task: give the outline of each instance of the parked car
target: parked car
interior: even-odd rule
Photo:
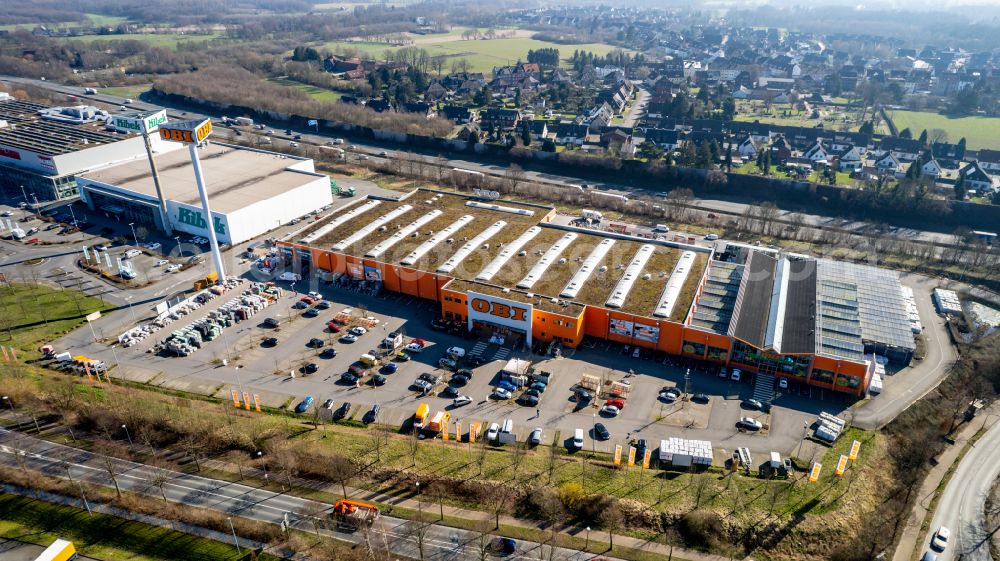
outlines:
[[[302,371],[306,374],[310,374],[314,373],[318,371],[319,367],[316,363],[308,363],[302,367]]]
[[[708,241],[714,241],[719,239],[719,235],[712,233],[705,235],[704,239]]]
[[[486,433],[486,437],[488,441],[493,441],[497,440],[499,436],[500,426],[496,423],[492,423],[489,427]]]
[[[458,395],[452,402],[453,407],[460,407],[472,403],[472,398],[466,395]]]
[[[405,362],[409,361],[411,357],[406,352],[402,351],[401,351],[396,354],[394,359],[399,362]]]
[[[738,428],[750,431],[757,431],[762,429],[762,424],[757,420],[753,418],[749,417],[742,417],[736,424],[737,428]]]
[[[710,401],[710,397],[706,394],[702,393],[698,393],[691,398],[693,402],[700,403],[707,403]]]
[[[535,428],[529,436],[528,440],[530,444],[534,445],[538,445],[541,443],[542,435],[542,428]]]
[[[618,415],[621,409],[613,405],[604,405],[600,410],[600,414],[606,416],[614,417]]]
[[[539,398],[537,395],[529,394],[525,393],[520,396],[517,401],[523,406],[532,407],[536,407],[539,402]]]
[[[357,341],[357,337],[354,335],[349,333],[340,338],[340,341],[346,343],[353,343]]]
[[[632,358],[636,359],[640,358],[641,354],[641,350],[639,347],[635,347],[632,353]]]
[[[318,348],[323,347],[326,343],[321,339],[317,338],[313,338],[308,341],[306,346],[312,348]]]
[[[465,357],[466,353],[465,349],[460,347],[455,346],[447,349],[446,354],[453,357],[460,358]]]
[[[763,408],[763,404],[758,400],[749,398],[742,401],[741,406],[746,409],[755,410],[760,410]]]
[[[540,392],[544,392],[547,388],[546,384],[539,381],[535,381],[537,382],[534,382],[529,386],[530,388]]]
[[[781,389],[788,389],[788,379],[784,378],[779,378],[778,383],[778,388]]]
[[[318,309],[314,308],[310,308],[303,313],[303,317],[309,318],[313,318],[317,317],[320,313]]]
[[[405,347],[406,351],[414,353],[420,353],[423,349],[423,345],[420,345],[414,342],[412,342]]]
[[[380,411],[380,404],[374,404],[371,409],[366,412],[362,419],[363,423],[372,423],[376,420],[377,416]]]
[[[166,265],[170,263],[168,260],[157,260],[154,266],[156,267],[160,267],[164,265]]]
[[[329,302],[324,300],[320,300],[316,305],[316,309],[323,310],[329,309],[331,305],[330,304]]]
[[[336,323],[332,321],[331,321],[327,323],[327,328],[330,332],[334,333],[338,333],[342,330],[341,326]]]
[[[595,437],[600,440],[606,440],[610,439],[611,435],[607,428],[601,423],[596,423],[594,426]]]
[[[367,333],[367,329],[363,327],[359,326],[354,326],[356,327],[351,328],[350,333],[354,335],[359,336],[363,335]]]
[[[339,420],[345,418],[349,413],[352,405],[348,402],[344,402],[333,414],[333,420]]]
[[[439,395],[440,397],[451,398],[459,396],[458,390],[455,386],[448,385],[441,391]]]
[[[262,340],[262,346],[271,347],[275,347],[278,343],[278,339],[275,337],[269,337]]]
[[[313,403],[315,399],[311,396],[306,396],[295,408],[295,412],[300,414],[306,412]]]
[[[428,392],[433,388],[433,384],[425,380],[418,379],[413,382],[412,386],[424,392]]]
[[[730,379],[737,382],[741,381],[741,370],[739,369],[733,369],[732,373],[731,374]]]
[[[328,359],[333,358],[337,356],[337,350],[332,347],[326,347],[320,355],[321,358]]]
[[[341,375],[340,380],[345,383],[351,384],[355,384],[361,379],[358,375],[353,372],[348,371]]]
[[[511,398],[511,391],[499,387],[494,390],[493,395],[495,399],[502,400],[506,400]]]
[[[375,374],[370,381],[373,386],[379,386],[383,385],[387,380],[386,376],[382,374]]]

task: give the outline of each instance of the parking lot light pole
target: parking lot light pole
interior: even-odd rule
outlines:
[[[238,552],[238,555],[242,556],[242,554],[238,543],[238,539],[235,530],[231,517],[227,517],[234,539],[234,543]]]
[[[133,238],[136,247],[139,247],[139,244],[134,226],[134,222],[129,222],[129,226],[133,234]]]
[[[804,422],[803,425],[804,431],[803,436],[800,442],[796,452],[796,458],[800,457],[801,449],[802,445],[807,436],[809,427],[810,426],[808,422]]]
[[[589,547],[589,542],[591,527],[587,526],[586,529],[586,533],[587,531],[585,546],[584,550],[586,551]]]
[[[134,451],[134,446],[129,432],[126,425],[122,423],[121,427],[124,431],[126,435],[129,445],[130,451]]]
[[[177,252],[179,257],[183,256],[183,252],[181,248],[180,236],[176,236],[173,238],[176,242],[176,246]]]

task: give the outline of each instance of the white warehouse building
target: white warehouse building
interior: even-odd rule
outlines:
[[[332,203],[331,183],[328,177],[315,172],[313,160],[230,145],[210,143],[198,149],[214,225],[219,243],[239,244]],[[93,211],[157,230],[166,230],[161,223],[155,187],[148,162],[143,158],[76,176],[81,198]],[[175,150],[156,156],[156,165],[171,227],[176,231],[198,236],[206,236],[209,222],[204,216],[188,150]]]

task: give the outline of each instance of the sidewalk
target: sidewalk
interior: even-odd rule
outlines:
[[[730,557],[709,554],[622,535],[614,534],[614,543],[616,547],[624,547],[672,558],[676,560],[695,561],[733,561]],[[348,486],[346,490],[349,498],[357,500],[365,500],[407,509],[413,511],[422,510],[429,515],[440,517],[441,507],[431,498],[419,502],[413,498],[389,495],[374,491],[363,490]],[[446,505],[443,508],[445,517],[474,521],[486,521],[493,525],[496,519],[492,513]],[[291,479],[295,487],[306,488],[336,496],[343,496],[340,484],[327,484],[295,477]],[[500,521],[501,526],[515,527],[536,530],[547,530],[544,522],[527,520],[501,514]],[[203,460],[202,465],[213,470],[234,473],[231,463],[217,460]],[[567,525],[563,525],[557,528],[559,533],[568,536],[582,538],[589,532],[584,528]],[[594,544],[606,544],[607,531],[593,530],[590,534],[591,550]],[[252,468],[244,468],[243,473],[248,479],[264,481],[263,471]],[[271,477],[280,484],[285,478]],[[242,484],[250,484],[245,479]],[[388,516],[393,512],[386,512]]]
[[[929,471],[920,488],[913,509],[908,517],[898,544],[892,557],[893,561],[910,561],[915,558],[914,553],[918,541],[922,540],[921,528],[926,517],[931,513],[929,509],[945,476],[949,471],[960,459],[960,455],[968,442],[980,429],[992,427],[998,421],[992,410],[979,412],[984,421],[977,418],[963,427],[955,436],[955,444],[948,446],[938,458],[938,463]]]

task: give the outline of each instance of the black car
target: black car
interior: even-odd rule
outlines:
[[[708,395],[703,393],[698,393],[700,394],[696,394],[692,397],[692,401],[699,403],[707,403],[711,400]]]
[[[647,441],[644,439],[638,439],[636,446],[636,457],[640,458],[644,457],[647,446]]]
[[[575,393],[576,400],[583,403],[588,402],[592,399],[592,394],[586,390],[578,389]]]
[[[325,310],[330,308],[330,304],[328,301],[322,300],[316,304],[315,308],[321,310]]]
[[[362,419],[363,423],[371,423],[375,421],[380,410],[380,404],[375,404],[370,410],[366,412]]]
[[[329,348],[324,349],[320,355],[321,358],[328,359],[333,358],[337,356],[337,350],[331,347],[327,347]]]
[[[459,374],[455,374],[450,380],[450,384],[459,387],[465,386],[469,382],[468,378],[463,375]]]
[[[270,328],[278,327],[280,323],[279,319],[273,318],[268,318],[262,323],[267,327],[272,327]]]
[[[537,395],[527,394],[529,393],[524,393],[518,398],[518,402],[523,406],[534,407],[538,405],[539,399]]]
[[[293,305],[293,309],[304,309],[308,307],[308,304],[302,301],[298,301]]]
[[[444,388],[440,393],[440,396],[450,398],[458,396],[458,391],[456,387],[449,385]]]
[[[601,423],[596,423],[594,426],[594,433],[596,438],[600,440],[606,440],[610,439],[610,433],[606,427]]]
[[[345,418],[350,411],[352,405],[348,402],[344,402],[333,414],[333,420],[339,420]]]
[[[318,309],[314,308],[310,308],[304,312],[303,316],[307,318],[313,318],[317,317],[320,313]]]
[[[434,320],[431,322],[431,326],[432,330],[440,331],[443,330],[447,329],[448,326],[444,323],[438,320]]]
[[[439,377],[433,374],[429,373],[421,373],[418,378],[422,380],[426,381],[432,384],[438,383]]]
[[[269,338],[265,338],[262,342],[262,345],[268,347],[273,347],[277,345],[279,340],[275,337],[267,337]]]
[[[295,136],[294,134],[293,140],[295,140],[297,141],[302,139],[302,135],[298,134],[296,134]]]
[[[372,377],[371,382],[372,386],[380,386],[385,384],[386,380],[386,376],[381,374],[377,374]]]
[[[352,372],[346,372],[341,375],[340,379],[344,382],[349,384],[353,384],[357,383],[360,378]]]
[[[466,378],[467,379],[471,379],[473,376],[473,371],[469,369],[459,369],[456,373],[456,375],[462,376]]]
[[[311,338],[307,344],[308,347],[313,348],[318,348],[322,347],[326,344],[322,339],[316,338]]]
[[[473,356],[469,356],[466,360],[471,367],[476,367],[486,363],[485,359],[478,355]]]
[[[311,374],[317,372],[319,367],[316,363],[308,363],[302,367],[302,371],[307,374]]]

